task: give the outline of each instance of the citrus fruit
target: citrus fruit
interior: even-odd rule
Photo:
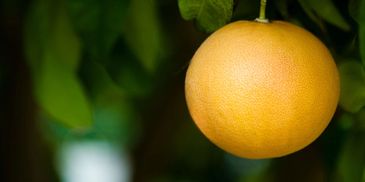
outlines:
[[[330,53],[320,40],[306,30],[292,24],[281,21],[273,21],[269,23],[263,23],[252,21],[237,21],[221,28],[206,39],[196,52],[192,59],[187,72],[185,83],[186,100],[191,116],[202,133],[215,144],[228,152],[241,157],[256,159],[278,157],[292,153],[305,147],[315,140],[324,130],[329,123],[336,109],[339,97],[339,77],[335,63]]]

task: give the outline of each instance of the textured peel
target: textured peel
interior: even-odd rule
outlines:
[[[227,25],[212,34],[199,48],[193,57],[188,69],[185,82],[185,88],[187,104],[193,120],[205,136],[215,144],[228,152],[241,157],[250,158],[267,158],[283,156],[299,150],[313,142],[323,131],[330,121],[336,109],[339,96],[339,78],[337,69],[333,59],[328,50],[318,39],[306,30],[286,22],[276,21],[269,23],[261,23],[250,21],[238,21]]]

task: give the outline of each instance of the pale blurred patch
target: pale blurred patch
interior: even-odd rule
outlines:
[[[62,181],[67,182],[126,182],[130,181],[131,177],[131,166],[129,158],[127,154],[118,148],[115,147],[109,143],[104,141],[86,141],[81,142],[69,142],[64,144],[60,149],[58,166],[60,171]]]

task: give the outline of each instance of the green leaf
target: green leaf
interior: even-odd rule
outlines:
[[[347,61],[339,65],[339,69],[341,82],[341,86],[340,105],[344,110],[354,113],[359,111],[365,104],[365,71],[364,71],[362,66],[359,62],[353,61]]]
[[[363,65],[365,65],[365,0],[362,0],[360,6],[360,10],[361,10],[359,14],[359,46],[360,54]]]
[[[362,109],[358,112],[357,112],[355,116],[356,120],[356,127],[358,130],[362,130],[365,131],[365,108]]]
[[[90,61],[81,65],[81,71],[86,82],[90,93],[92,93],[92,101],[94,113],[94,125],[88,132],[93,135],[100,136],[114,142],[127,146],[133,143],[136,138],[135,136],[138,132],[139,121],[137,119],[132,105],[129,101],[129,98],[124,89],[117,86],[108,73],[103,65],[98,62]]]
[[[139,62],[137,62],[132,58],[126,55],[122,55],[124,56],[119,56],[113,57],[110,63],[106,68],[115,83],[117,83],[120,88],[124,90],[126,94],[130,97],[143,97],[149,94],[153,88],[154,84],[153,76],[149,75],[143,68],[140,64],[135,64]]]
[[[288,0],[278,0],[274,1],[275,4],[280,13],[284,18],[288,19],[290,15],[289,16],[288,7]]]
[[[25,52],[27,59],[27,61],[32,71],[34,72],[42,62],[41,58],[42,56],[42,51],[45,46],[49,32],[48,30],[50,25],[49,9],[52,9],[51,4],[46,0],[39,0],[31,4],[30,10],[25,23],[24,34],[25,43],[24,41],[25,48]]]
[[[233,0],[179,0],[178,3],[181,15],[186,20],[196,20],[197,24],[201,27],[207,32],[212,32],[229,22],[232,16],[233,6]]]
[[[307,0],[298,0],[301,6],[310,19],[315,22],[318,26],[323,27],[323,23],[322,22],[316,15],[312,10],[311,6],[310,5]]]
[[[309,16],[313,19],[313,14],[312,16],[311,11],[315,12],[316,16],[317,15],[326,21],[344,30],[350,30],[350,26],[342,16],[332,1],[333,0],[320,0],[322,1],[314,0],[299,0],[299,2],[308,15]]]
[[[115,92],[119,92],[124,95],[124,91],[119,87],[115,84],[115,82],[111,79],[110,75],[106,70],[104,66],[100,63],[95,61],[85,61],[80,67],[80,74],[81,74],[91,98],[93,99],[99,95],[105,92],[105,90],[112,90]]]
[[[25,35],[26,43],[25,41],[27,58],[30,65],[34,83],[35,94],[37,101],[41,108],[45,111],[52,117],[70,127],[77,128],[89,127],[92,121],[91,113],[91,109],[88,102],[81,85],[77,77],[76,72],[80,59],[80,43],[78,38],[74,32],[68,17],[62,1],[57,1],[39,0],[34,2],[33,7],[30,11],[29,18],[27,19]]]
[[[143,0],[132,0],[129,8],[128,17],[124,25],[123,32],[124,38],[131,50],[136,56],[140,62],[148,72],[154,72],[157,67],[159,62],[163,56],[162,54],[164,49],[161,29],[157,11],[157,8],[155,0],[151,0],[147,1]]]
[[[349,5],[349,13],[352,18],[357,22],[359,22],[359,20],[360,8],[359,8],[361,4],[361,0],[350,0]]]
[[[66,0],[67,4],[68,11],[73,25],[80,36],[84,47],[85,47],[87,52],[93,60],[102,62],[106,60],[111,50],[117,39],[121,34],[121,32],[126,13],[126,9],[128,5],[130,0],[102,0],[104,1],[96,0]]]
[[[76,36],[64,9],[59,9],[60,12],[56,14],[52,17],[52,26],[49,30],[49,35],[47,38],[46,47],[44,47],[44,53],[47,54],[47,52],[53,57],[52,62],[58,62],[65,67],[64,69],[68,71],[75,72],[80,60],[80,42],[78,37]]]
[[[49,115],[69,127],[76,128],[82,128],[89,127],[92,121],[91,110],[88,101],[80,84],[79,81],[74,74],[67,69],[64,64],[55,57],[55,54],[50,53],[46,53],[44,62],[35,81],[35,92],[39,104]]]
[[[339,161],[337,169],[337,175],[339,175],[335,178],[339,180],[337,181],[346,182],[360,182],[364,180],[363,175],[365,167],[365,132],[363,131],[354,130],[350,134],[343,148],[339,158]]]

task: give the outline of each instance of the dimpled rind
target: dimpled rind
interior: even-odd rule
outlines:
[[[191,116],[198,127],[207,138],[222,149],[237,156],[254,159],[280,157],[297,151],[305,147],[315,140],[322,133],[329,123],[336,109],[339,97],[339,77],[335,63],[330,53],[321,41],[304,29],[289,23],[281,21],[275,21],[268,23],[262,23],[251,21],[238,21],[227,25],[217,31],[205,40],[196,52],[192,59],[187,72],[185,83],[185,90],[187,103]]]

